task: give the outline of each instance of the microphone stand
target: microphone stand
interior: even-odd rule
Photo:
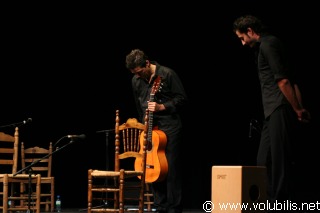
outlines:
[[[28,178],[28,208],[27,213],[30,213],[31,195],[32,188],[31,187],[31,174],[32,169],[31,167],[43,160],[48,158],[50,156],[59,151],[60,151],[74,142],[74,141],[72,138],[71,141],[68,143],[59,148],[58,148],[51,153],[46,155],[39,159],[35,161],[34,161],[30,164],[24,168],[16,172],[16,173],[12,175],[15,176],[27,170],[28,170],[29,177]],[[65,137],[66,136],[62,137],[65,138]]]
[[[102,130],[95,132],[98,133],[105,133],[106,137],[105,136],[106,140],[106,157],[107,155],[106,160],[106,170],[109,170],[109,162],[107,152],[108,154],[109,148],[108,149],[109,145],[109,133],[114,131],[114,129],[111,129],[107,130]]]
[[[261,133],[261,128],[258,121],[255,119],[251,119],[249,125],[249,138],[252,138],[253,129],[254,130],[258,133]]]
[[[27,123],[31,122],[32,120],[33,119],[29,118],[28,119],[21,122],[14,123],[0,126],[0,128],[14,127],[18,127]]]
[[[113,131],[114,131],[114,129],[111,129],[107,130],[101,130],[96,132],[98,133],[102,133],[104,132],[106,136],[105,135],[106,141],[106,169],[108,172],[109,168],[108,152],[109,150],[109,133]],[[106,196],[106,200],[102,206],[108,206],[108,196],[107,198]],[[106,178],[106,184],[108,184],[108,178]],[[107,194],[105,195],[107,196]]]
[[[108,149],[109,145],[109,133],[114,131],[116,129],[110,129],[108,130],[104,130],[96,131],[96,133],[105,133],[106,137],[106,170],[109,170],[109,164],[108,155],[109,147]],[[107,199],[108,201],[108,197],[106,197],[106,200],[103,205],[92,207],[94,208],[98,208],[104,206],[108,206]],[[82,209],[78,210],[81,212],[82,211],[86,211],[87,209],[87,208],[86,209]],[[105,183],[108,184],[108,180],[106,177]]]

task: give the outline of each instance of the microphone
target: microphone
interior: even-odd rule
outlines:
[[[253,137],[252,136],[252,121],[250,121],[249,132],[249,138]]]
[[[32,122],[32,118],[28,118],[28,119],[23,121],[22,124],[26,124]]]
[[[67,138],[76,139],[85,139],[86,137],[86,135],[82,134],[80,135],[67,135]]]
[[[64,136],[57,141],[53,146],[53,148],[57,146],[60,141],[65,138],[69,138],[71,139],[70,143],[74,142],[74,140],[81,139],[81,140],[86,138],[86,135],[82,134],[80,135],[70,135]]]

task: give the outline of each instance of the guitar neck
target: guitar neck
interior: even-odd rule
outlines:
[[[153,123],[153,112],[149,112],[149,118],[148,131],[147,138],[148,140],[146,141],[150,142],[152,141],[152,137]]]
[[[159,88],[161,80],[160,76],[158,76],[155,80],[152,87],[150,95],[149,102],[153,102],[154,100],[155,94],[156,92]],[[148,133],[147,138],[148,142],[151,142],[152,140],[153,122],[153,112],[150,112],[149,110],[149,116]]]

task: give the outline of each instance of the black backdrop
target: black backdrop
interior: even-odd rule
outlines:
[[[319,44],[316,35],[318,16],[312,3],[280,5],[272,1],[249,1],[238,3],[229,1],[222,3],[184,3],[179,5],[171,3],[131,3],[115,4],[63,4],[13,5],[6,7],[7,12],[3,19],[2,40],[1,99],[0,126],[32,118],[33,122],[21,127],[21,140],[28,145],[43,145],[51,141],[55,143],[61,138],[69,134],[87,134],[86,140],[76,142],[54,154],[54,175],[56,179],[56,194],[60,194],[65,207],[86,207],[87,191],[87,168],[106,168],[108,163],[112,160],[110,146],[113,142],[113,134],[97,133],[97,131],[113,129],[115,110],[120,109],[122,118],[135,117],[136,113],[131,92],[130,82],[132,75],[124,66],[125,56],[134,48],[141,48],[152,58],[162,64],[174,68],[181,78],[191,102],[183,112],[184,130],[183,162],[184,176],[184,204],[186,208],[202,208],[202,204],[211,197],[211,166],[216,165],[254,165],[259,135],[259,131],[253,131],[252,138],[248,137],[250,119],[255,119],[260,123],[262,116],[258,79],[250,57],[250,51],[243,47],[232,31],[232,22],[237,16],[251,13],[260,17],[273,27],[274,31],[284,40],[290,51],[294,67],[299,72],[305,104],[313,114],[313,122],[303,127],[301,134],[301,143],[297,145],[296,155],[297,161],[297,191],[303,199],[312,200],[319,196],[316,167],[319,120],[319,91],[316,77]],[[59,142],[59,147],[70,142],[66,138]],[[2,131],[14,131],[10,128],[2,128]]]

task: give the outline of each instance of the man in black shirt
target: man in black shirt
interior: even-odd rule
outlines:
[[[153,182],[152,186],[154,195],[154,204],[159,212],[178,213],[182,213],[182,186],[181,165],[182,125],[179,113],[187,101],[187,97],[183,85],[176,72],[170,68],[161,65],[155,61],[150,61],[146,54],[142,51],[138,49],[133,49],[126,57],[126,66],[134,75],[132,79],[132,85],[133,93],[139,115],[141,122],[147,108],[153,115],[153,127],[158,129],[164,132],[166,136],[166,141],[165,154],[168,164],[167,177],[163,180]],[[152,101],[149,96],[153,91],[155,83],[160,79],[159,89],[153,95]]]
[[[264,114],[264,120],[257,157],[257,166],[267,166],[268,184],[268,198],[271,203],[286,201],[290,201],[291,197],[291,190],[290,186],[292,155],[291,151],[295,137],[296,129],[298,122],[309,122],[310,118],[310,113],[303,107],[302,103],[301,94],[292,71],[288,66],[285,51],[282,42],[276,37],[266,32],[266,28],[259,19],[250,15],[237,18],[233,24],[233,30],[244,46],[248,45],[256,51],[256,60],[261,89]]]

